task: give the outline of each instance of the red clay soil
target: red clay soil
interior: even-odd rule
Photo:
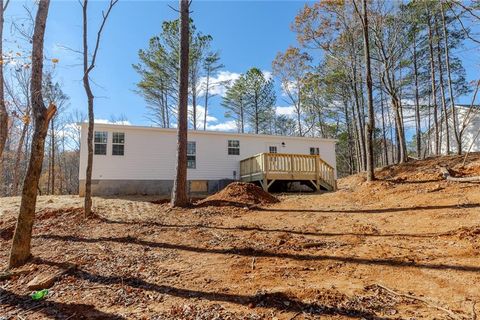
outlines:
[[[367,183],[361,174],[339,180],[337,193],[280,195],[280,202],[259,207],[216,206],[170,209],[167,204],[153,204],[147,198],[112,199],[94,198],[94,211],[100,218],[84,219],[81,210],[83,198],[68,196],[41,196],[38,201],[39,218],[35,221],[32,243],[33,260],[10,277],[0,280],[0,319],[133,319],[201,320],[274,319],[284,320],[319,319],[478,319],[480,312],[480,183],[460,183],[443,180],[438,168],[440,164],[465,174],[480,169],[480,154],[473,154],[464,168],[460,168],[463,158],[456,156],[435,158],[379,169],[377,173],[378,181]],[[0,235],[0,270],[6,267],[11,240],[11,229],[20,204],[20,198],[0,198]],[[76,265],[54,283],[46,300],[32,302],[27,284],[36,277],[72,264]],[[233,194],[230,198],[225,195],[219,199],[252,201]]]
[[[278,199],[254,184],[241,182],[233,182],[217,193],[197,202],[195,206],[228,206],[247,207],[272,204],[279,202]]]

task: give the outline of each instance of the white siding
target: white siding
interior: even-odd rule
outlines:
[[[94,155],[93,179],[152,180],[173,180],[175,171],[176,135],[176,130],[144,127],[116,125],[96,124],[95,131],[108,131],[107,155]],[[269,145],[276,145],[279,153],[288,153],[309,154],[311,147],[318,147],[320,151],[320,156],[336,169],[335,146],[336,140],[328,139],[275,136],[196,131],[189,131],[188,140],[196,142],[196,169],[188,169],[188,180],[203,180],[234,179],[234,170],[238,179],[240,160],[262,152],[268,152]],[[125,156],[112,156],[112,132],[125,132]],[[80,157],[80,180],[85,179],[85,172],[87,156],[86,136],[87,128],[86,124],[82,124],[81,148]],[[240,140],[240,155],[227,155],[227,140]],[[285,148],[281,145],[285,141]]]
[[[469,112],[469,107],[456,106],[457,120],[457,127],[460,128],[465,120],[467,124],[462,137],[462,149],[465,153],[472,145],[471,152],[480,152],[480,137],[478,133],[480,129],[480,109],[474,109]],[[457,153],[457,143],[453,127],[453,122],[450,116],[449,122],[450,152],[453,153]],[[444,155],[447,153],[446,138],[446,132],[443,118],[441,122],[440,140],[441,154]],[[433,128],[430,132],[430,148],[432,154],[435,149],[435,133]]]

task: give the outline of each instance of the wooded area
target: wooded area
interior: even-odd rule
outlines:
[[[272,73],[253,67],[234,81],[216,81],[223,68],[220,51],[214,49],[214,38],[198,30],[190,19],[189,90],[189,125],[191,129],[208,130],[208,117],[212,111],[210,104],[221,86],[225,88],[221,103],[226,118],[235,121],[238,132],[327,137],[339,139],[337,164],[340,176],[366,170],[370,152],[374,167],[407,161],[409,156],[417,158],[439,154],[442,142],[450,153],[456,153],[469,148],[461,143],[465,131],[478,111],[476,99],[480,80],[467,81],[462,60],[455,54],[480,43],[473,27],[479,21],[477,2],[439,1],[421,1],[396,5],[388,1],[374,1],[367,9],[367,16],[362,13],[363,3],[320,1],[305,6],[297,15],[291,26],[299,42],[277,55],[272,63]],[[0,195],[19,195],[26,172],[33,132],[32,110],[30,92],[31,66],[28,45],[32,38],[34,21],[30,18],[26,23],[15,23],[7,27],[23,48],[23,52],[5,52],[3,68],[5,112],[0,104],[1,138],[6,140],[2,158]],[[68,94],[56,80],[58,59],[45,60],[43,88],[45,104],[55,103],[57,109],[47,133],[45,158],[38,191],[42,194],[78,194],[79,122],[87,121],[87,113],[71,107]],[[136,92],[144,97],[151,122],[161,127],[172,127],[177,123],[179,38],[179,20],[163,22],[160,34],[151,38],[148,48],[139,51],[139,63],[133,66],[141,78]],[[471,110],[464,121],[458,121],[453,104],[466,97],[470,100]],[[94,40],[93,61],[86,61],[86,75],[93,69],[100,42],[101,30]],[[370,102],[365,48],[369,49],[372,85],[372,108],[367,108]],[[279,101],[287,103],[292,111],[288,114],[279,113],[276,106]],[[93,122],[93,95],[90,89],[89,100],[92,104],[88,119]],[[368,36],[364,39],[364,20],[368,15]],[[276,96],[275,83],[281,86],[282,96]],[[126,120],[120,117],[111,121]],[[3,7],[8,10],[8,0]]]
[[[251,319],[316,317],[378,319],[476,319],[480,292],[471,284],[478,280],[480,243],[479,209],[480,152],[464,158],[471,146],[463,143],[464,134],[480,111],[476,102],[480,79],[466,80],[465,60],[458,57],[461,50],[477,52],[479,43],[480,1],[434,0],[394,2],[386,0],[322,0],[305,4],[290,25],[298,42],[275,55],[269,71],[253,66],[230,81],[218,80],[224,68],[212,36],[199,31],[191,18],[192,0],[179,0],[176,20],[162,22],[160,33],[138,52],[138,63],[131,66],[140,76],[135,91],[146,100],[149,120],[157,126],[176,129],[175,178],[170,199],[148,199],[144,196],[127,199],[91,197],[96,94],[91,86],[100,56],[103,32],[118,0],[107,0],[92,38],[89,0],[82,0],[77,10],[82,17],[81,50],[68,49],[82,58],[82,73],[78,75],[85,93],[87,115],[69,106],[69,95],[58,80],[59,59],[45,56],[45,39],[49,30],[51,1],[35,1],[33,10],[25,7],[26,21],[13,21],[9,29],[21,51],[5,51],[5,15],[10,0],[0,0],[0,184],[0,245],[11,250],[0,250],[1,310],[13,316],[29,315],[71,319],[77,316],[107,319],[158,317],[169,319]],[[320,147],[310,147],[310,154],[277,153],[276,149],[238,161],[241,178],[202,200],[189,198],[187,176],[188,130],[209,130],[209,117],[216,106],[243,133],[297,136],[338,139],[336,168],[321,159]],[[267,192],[275,180],[310,183],[318,193],[273,196]],[[85,197],[60,195],[78,193],[80,134],[79,123],[88,121],[88,132],[84,133],[87,146]],[[38,299],[26,291],[52,287],[56,288]],[[461,121],[456,105],[469,98]],[[240,156],[239,140],[231,155]],[[343,177],[337,187],[336,173]],[[281,98],[288,106],[277,106]],[[320,186],[332,192],[320,193]],[[246,182],[259,182],[263,188]]]

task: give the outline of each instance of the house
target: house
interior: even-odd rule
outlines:
[[[202,131],[188,131],[187,159],[189,188],[191,194],[205,194],[217,192],[229,183],[236,180],[258,182],[267,190],[275,180],[289,180],[302,181],[317,188],[323,187],[329,189],[335,189],[336,166],[335,147],[336,140],[306,137],[294,137],[226,132]],[[177,135],[176,129],[125,125],[103,124],[96,123],[94,129],[94,153],[92,183],[92,194],[97,195],[146,194],[170,195],[175,174],[176,145]],[[80,175],[80,195],[84,195],[87,157],[87,123],[81,123]]]
[[[457,104],[455,106],[457,127],[459,132],[463,129],[463,133],[461,134],[462,150],[464,152],[470,151],[471,152],[480,152],[480,105],[465,105]],[[438,123],[439,127],[439,137],[440,155],[447,155],[446,133],[444,117],[442,116]],[[448,111],[449,117],[449,131],[450,153],[457,153],[457,142],[453,127],[453,119],[451,115],[451,110]],[[433,155],[435,152],[435,131],[432,123],[432,127],[425,134],[429,148],[428,153]]]

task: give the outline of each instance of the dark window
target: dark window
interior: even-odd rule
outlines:
[[[94,154],[97,155],[106,155],[107,153],[107,146],[108,134],[107,132],[103,132],[95,131],[94,134]]]
[[[119,132],[114,132],[112,136],[112,155],[116,155],[123,156],[125,147],[124,145],[125,141],[125,133]]]
[[[124,145],[117,144],[113,144],[115,145],[112,145],[112,155],[118,155],[123,156],[124,154]]]
[[[188,141],[187,146],[187,168],[191,169],[195,169],[196,167],[196,142],[192,141]]]
[[[228,140],[228,155],[240,155],[240,144],[239,140]]]
[[[277,146],[269,146],[269,153],[277,153]]]
[[[113,135],[112,142],[115,144],[124,144],[125,140],[125,134],[120,132],[114,132]]]
[[[310,155],[317,155],[321,154],[319,152],[319,148],[317,147],[310,147]]]
[[[97,155],[106,155],[107,153],[107,149],[106,151],[107,145],[105,144],[99,144],[95,143],[94,150],[94,154]]]

